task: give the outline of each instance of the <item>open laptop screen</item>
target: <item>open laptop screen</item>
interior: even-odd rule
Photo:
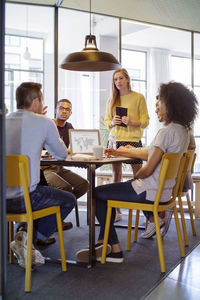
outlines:
[[[70,143],[71,155],[78,154],[78,153],[89,154],[93,154],[93,147],[96,146],[100,145],[100,131],[95,129],[96,130],[92,130],[70,129],[69,132],[69,139]]]

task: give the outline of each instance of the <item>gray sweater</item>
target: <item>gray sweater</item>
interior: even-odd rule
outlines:
[[[30,182],[30,192],[34,191],[36,187],[40,180],[40,162],[41,152],[44,147],[52,156],[58,160],[64,160],[67,156],[67,149],[64,143],[60,137],[56,126],[54,122],[50,119],[42,115],[36,114],[32,112],[22,109],[8,115],[6,119],[6,154],[11,155],[13,154],[20,155],[18,154],[25,155],[29,158]],[[7,190],[6,198],[15,198],[20,196],[24,193],[18,188],[12,187],[8,187]]]

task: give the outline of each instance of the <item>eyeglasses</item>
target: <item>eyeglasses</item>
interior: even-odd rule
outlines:
[[[64,111],[64,110],[68,112],[71,112],[71,108],[66,108],[62,106],[60,106],[59,109],[60,111]]]

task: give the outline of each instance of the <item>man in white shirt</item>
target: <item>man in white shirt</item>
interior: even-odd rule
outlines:
[[[40,177],[40,160],[42,148],[45,148],[52,156],[58,160],[64,160],[67,156],[67,149],[64,143],[60,138],[55,123],[50,119],[42,115],[43,101],[43,95],[41,91],[41,84],[30,82],[24,82],[18,87],[16,91],[17,111],[8,115],[6,122],[6,154],[26,155],[29,159],[30,181],[30,185],[29,189],[32,208],[33,211],[57,205],[60,206],[62,220],[64,220],[74,207],[76,203],[76,198],[72,193],[60,190],[47,186],[43,186],[39,185]],[[13,213],[15,212],[19,213],[25,211],[25,206],[22,189],[15,187],[8,187],[6,196],[7,200],[7,212]],[[37,233],[37,237],[46,241],[56,231],[57,227],[56,216],[53,215],[40,219],[34,222],[34,228]],[[25,265],[26,232],[18,232],[15,237],[15,241],[11,243],[11,247],[17,256],[20,266],[24,267]],[[36,249],[33,253],[33,264],[40,264],[45,262]]]

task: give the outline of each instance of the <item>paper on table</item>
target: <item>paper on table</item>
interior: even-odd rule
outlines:
[[[96,158],[92,155],[84,154],[74,154],[76,155],[72,155],[71,158],[72,160],[76,160],[89,161],[93,159],[94,159]]]

